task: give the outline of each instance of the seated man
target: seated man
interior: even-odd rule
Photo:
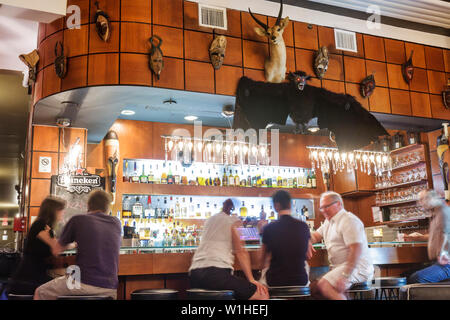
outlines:
[[[199,288],[213,290],[233,290],[235,298],[241,300],[260,300],[269,298],[267,288],[255,280],[252,274],[250,259],[247,251],[243,246],[237,227],[241,226],[241,222],[237,218],[230,216],[231,212],[235,209],[231,199],[227,199],[223,204],[223,211],[212,216],[206,221],[199,246],[194,254],[192,263],[189,272],[191,284],[191,288]],[[236,256],[247,280],[237,277],[232,274],[234,260],[233,251]]]
[[[405,241],[428,241],[428,255],[430,260],[433,261],[433,265],[413,273],[408,279],[408,283],[431,283],[438,282],[450,279],[450,259],[449,255],[450,245],[450,207],[446,206],[443,200],[439,198],[438,194],[434,191],[421,191],[419,194],[419,204],[423,207],[431,214],[431,219],[429,227],[429,233],[422,236],[404,236]]]
[[[59,253],[65,250],[70,243],[77,242],[77,253],[76,264],[79,268],[79,275],[75,274],[74,277],[61,276],[37,288],[34,295],[34,300],[53,300],[63,295],[106,295],[116,300],[117,295],[119,254],[121,242],[121,232],[120,221],[115,217],[108,215],[111,199],[108,193],[102,190],[95,190],[89,195],[88,204],[88,213],[74,216],[66,223],[60,238],[53,251]],[[77,279],[80,275],[80,281],[74,283]]]
[[[307,254],[309,247],[310,234],[308,225],[304,222],[294,218],[291,215],[291,198],[288,192],[281,190],[275,193],[272,197],[274,208],[277,212],[279,218],[277,222],[273,222],[264,228],[262,240],[262,261],[264,262],[270,259],[270,265],[265,275],[266,281],[269,286],[305,286],[308,282],[308,275],[305,268],[306,264]]]
[[[346,300],[345,291],[354,283],[363,282],[372,280],[374,271],[373,265],[369,254],[368,245],[363,223],[358,217],[344,209],[343,201],[340,195],[334,192],[324,192],[320,198],[320,211],[326,219],[323,225],[311,235],[311,239],[312,243],[320,242],[323,239],[325,243],[331,270],[322,277],[318,282],[317,287],[321,294],[328,299],[339,300]]]

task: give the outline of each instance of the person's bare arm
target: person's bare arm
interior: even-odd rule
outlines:
[[[349,249],[349,253],[345,265],[344,273],[348,274],[346,275],[351,275],[351,274],[356,267],[357,264],[361,256],[362,252],[362,244],[360,243],[355,243],[348,245]]]
[[[260,254],[260,261],[261,269],[263,269],[269,266],[270,262],[271,254],[267,251],[267,247],[263,244],[262,243]]]
[[[315,231],[311,233],[311,240],[310,240],[312,244],[317,243],[322,241],[322,237],[320,233],[316,231]]]

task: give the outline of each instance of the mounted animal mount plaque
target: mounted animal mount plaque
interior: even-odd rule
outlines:
[[[375,89],[376,85],[374,77],[374,74],[371,74],[361,81],[360,86],[360,92],[362,96],[362,97],[366,98],[370,96],[373,92]]]
[[[403,64],[402,65],[402,72],[404,79],[409,85],[411,81],[412,81],[414,72],[414,67],[412,61],[413,51],[411,51],[411,54],[409,59]]]
[[[118,136],[116,132],[112,130],[110,130],[105,137],[104,142],[105,140],[105,154],[107,167],[108,171],[109,189],[108,191],[112,194],[112,204],[114,204],[116,198],[117,176],[120,156],[119,141]]]
[[[255,27],[255,31],[258,35],[267,37],[269,39],[270,57],[265,59],[265,78],[267,82],[278,83],[285,81],[286,71],[286,48],[283,36],[284,29],[285,29],[289,22],[289,16],[281,20],[283,5],[282,0],[280,0],[280,10],[276,21],[273,27],[270,27],[257,19],[253,14],[249,7],[249,12],[252,17],[261,27]]]
[[[109,20],[109,17],[104,11],[100,10],[98,1],[96,1],[95,4],[97,8],[97,11],[94,18],[95,22],[96,30],[101,39],[105,42],[109,41],[110,36],[110,32],[111,28]]]
[[[314,65],[314,69],[316,74],[318,78],[322,79],[322,78],[325,74],[328,68],[329,60],[328,50],[326,46],[322,46],[316,53],[315,56]]]
[[[225,36],[220,35],[215,37],[210,46],[209,51],[210,59],[214,69],[219,70],[222,65],[224,60],[227,43],[227,40]]]
[[[149,39],[151,46],[151,48],[149,54],[149,67],[151,70],[156,76],[159,81],[161,71],[162,71],[164,67],[163,54],[161,48],[160,48],[162,44],[162,40],[159,36],[155,35]],[[156,44],[153,39],[157,39],[158,41]]]
[[[56,56],[54,64],[56,73],[59,78],[63,79],[65,76],[67,72],[67,58],[64,54],[64,51],[63,46],[61,41],[57,41],[55,45],[55,50],[54,48],[55,56]],[[59,45],[61,50],[61,54],[59,56],[58,53],[58,46]]]
[[[33,51],[27,54],[23,54],[19,55],[19,59],[26,65],[27,65],[29,69],[28,80],[28,94],[31,94],[31,88],[34,83],[36,80],[36,67],[40,59],[39,54],[37,50],[33,50]]]
[[[450,79],[448,79],[447,85],[442,93],[443,97],[443,102],[446,109],[450,109]]]

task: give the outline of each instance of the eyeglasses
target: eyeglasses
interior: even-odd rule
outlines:
[[[320,210],[324,210],[330,207],[339,201],[333,201],[335,202],[331,202],[330,204],[319,207]]]

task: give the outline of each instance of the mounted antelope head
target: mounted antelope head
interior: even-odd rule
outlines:
[[[265,77],[267,82],[280,83],[285,79],[286,69],[286,49],[283,37],[284,28],[289,24],[289,17],[282,18],[283,2],[280,0],[280,8],[278,16],[274,26],[270,27],[257,19],[253,14],[249,7],[249,12],[252,17],[261,27],[255,27],[254,29],[257,34],[261,36],[265,36],[269,39],[270,49],[270,57],[265,60]]]

